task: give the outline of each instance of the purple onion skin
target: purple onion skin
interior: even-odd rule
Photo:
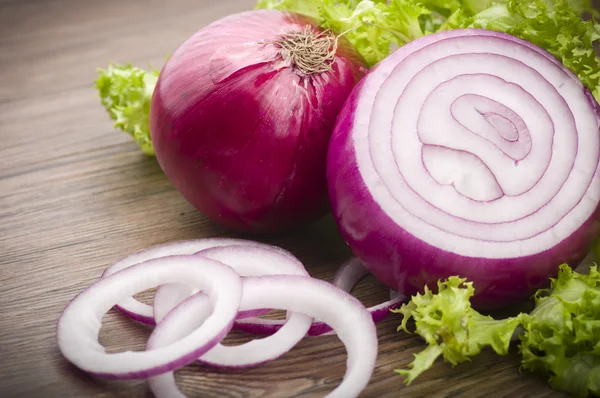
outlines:
[[[366,77],[353,89],[340,114],[330,142],[327,168],[328,190],[334,218],[343,237],[355,256],[361,259],[364,265],[380,282],[405,295],[411,296],[424,291],[424,285],[436,292],[438,280],[458,275],[473,282],[475,293],[472,302],[474,307],[481,310],[490,310],[504,307],[529,299],[537,289],[547,287],[551,277],[557,276],[559,264],[566,263],[573,267],[579,265],[591,250],[594,241],[600,232],[600,207],[570,236],[549,250],[530,256],[508,259],[497,259],[466,257],[439,249],[417,238],[395,223],[372,198],[359,172],[351,134],[353,120]],[[600,109],[593,96],[588,95],[596,110]],[[595,178],[600,178],[600,173],[597,168]]]
[[[171,182],[195,208],[221,226],[236,231],[254,233],[276,233],[319,219],[329,211],[326,181],[326,160],[329,140],[336,118],[352,88],[364,74],[363,62],[342,39],[331,70],[301,78],[294,67],[279,68],[282,58],[273,56],[275,46],[257,44],[262,41],[275,40],[276,35],[290,31],[299,31],[308,25],[319,31],[313,21],[300,15],[270,10],[259,10],[232,15],[217,21],[196,33],[179,47],[165,65],[160,75],[151,106],[150,127],[153,143],[159,164]],[[246,61],[244,65],[231,58],[241,54]]]

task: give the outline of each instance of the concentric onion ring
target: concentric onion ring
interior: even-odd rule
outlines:
[[[334,329],[347,350],[347,370],[341,384],[328,394],[329,398],[346,398],[357,397],[369,382],[376,362],[378,347],[376,328],[370,314],[362,305],[359,300],[326,282],[306,276],[296,275],[272,275],[243,278],[243,294],[240,304],[240,310],[248,310],[260,308],[272,308],[283,309],[304,314],[321,319]],[[157,326],[156,333],[164,327],[165,331],[149,339],[149,348],[161,347],[164,342],[169,343],[173,340],[181,337],[194,328],[193,322],[189,322],[188,310],[194,310],[193,305],[197,295],[189,298],[183,302],[165,317],[164,321]],[[178,390],[172,373],[166,373],[149,379],[150,387],[158,398],[184,397]],[[178,331],[177,327],[170,327],[166,322],[172,322],[183,327]]]
[[[296,259],[293,255],[287,251],[278,247],[242,239],[226,238],[206,238],[202,239],[187,240],[175,242],[154,246],[131,254],[114,263],[104,270],[102,277],[107,277],[119,271],[145,261],[162,257],[176,255],[186,255],[195,253],[210,248],[228,246],[251,246],[265,248],[278,252],[291,258]],[[116,308],[121,312],[138,322],[150,325],[155,325],[153,310],[152,306],[141,302],[132,297],[127,297],[117,304]]]
[[[157,289],[154,301],[154,314],[157,325],[148,342],[149,349],[158,345],[164,345],[166,341],[176,341],[183,332],[187,333],[201,327],[206,317],[213,311],[208,295],[196,294],[198,290],[187,285],[175,284],[164,284]],[[310,317],[299,313],[288,313],[287,319],[282,322],[283,326],[274,335],[236,346],[226,346],[218,344],[199,359],[199,361],[213,366],[233,368],[254,366],[276,359],[290,350],[305,337],[314,320]],[[242,277],[270,275],[291,275],[310,276],[300,261],[285,254],[267,247],[253,246],[233,245],[206,249],[196,254],[228,265]],[[186,309],[173,310],[193,294],[194,299],[182,306]],[[241,308],[241,312],[252,313],[261,308]],[[171,319],[171,323],[163,324],[166,317]]]
[[[265,245],[233,245],[216,246],[199,251],[195,255],[203,256],[218,261],[231,267],[241,276],[282,275],[309,275],[301,262],[289,253],[281,249]],[[189,296],[199,291],[185,284],[163,284],[157,290],[154,298],[153,307],[154,320],[157,324],[176,306]],[[249,316],[255,316],[271,311],[268,309],[252,309]],[[236,318],[241,319],[249,318],[240,316],[246,312],[240,312]]]
[[[167,372],[189,364],[220,342],[230,330],[238,310],[242,294],[242,281],[238,274],[229,267],[217,261],[200,256],[168,256],[146,261],[99,280],[74,298],[67,306],[58,320],[57,335],[58,345],[61,352],[69,361],[81,369],[96,376],[114,379],[137,379],[149,377]],[[211,299],[214,311],[200,327],[181,339],[154,350],[108,354],[97,341],[103,315],[119,301],[138,292],[157,286],[164,283],[186,283],[205,292]]]
[[[470,29],[444,32],[422,38],[403,47],[372,70],[353,92],[340,116],[330,145],[328,167],[330,198],[338,226],[355,254],[362,260],[368,270],[393,289],[411,295],[443,278],[458,274],[473,281],[476,288],[476,304],[483,306],[506,305],[513,300],[526,298],[556,272],[561,263],[577,263],[584,258],[598,229],[598,206],[600,195],[598,168],[600,147],[598,105],[576,77],[547,53],[533,45],[509,35],[483,30]]]
[[[284,325],[275,334],[263,339],[257,339],[241,345],[233,346],[226,346],[218,344],[199,359],[199,361],[212,366],[234,368],[256,366],[276,359],[288,352],[304,337],[312,322],[312,317],[297,312],[292,314]],[[201,326],[205,320],[212,312],[212,307],[204,294],[198,293],[187,298],[165,316],[156,327],[150,336],[146,346],[147,350],[153,350],[172,343],[184,337]],[[185,397],[178,390],[172,373],[168,372],[148,379],[151,389],[157,398],[166,398]]]
[[[351,258],[342,265],[336,273],[332,284],[343,291],[350,293],[357,283],[364,277],[368,275],[368,272],[357,258]],[[255,334],[265,334],[269,335],[279,332],[283,327],[289,323],[289,319],[283,320],[278,320],[259,318],[254,318],[240,319],[239,316],[233,327],[236,329]],[[373,322],[378,323],[387,317],[392,309],[398,308],[402,303],[406,301],[406,297],[394,291],[390,291],[390,300],[384,302],[371,307],[367,308],[372,317]],[[314,320],[307,333],[310,336],[334,335],[335,331],[323,321]]]

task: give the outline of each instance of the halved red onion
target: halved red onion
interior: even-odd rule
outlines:
[[[330,145],[328,157],[328,184],[333,213],[340,230],[353,252],[378,279],[395,290],[411,295],[452,275],[459,275],[473,281],[476,289],[474,304],[479,307],[495,307],[526,298],[555,274],[561,263],[577,264],[584,258],[600,228],[599,119],[598,104],[575,76],[544,50],[507,34],[475,29],[450,31],[427,36],[406,45],[372,69],[354,90],[339,117]]]
[[[357,258],[352,258],[341,266],[334,276],[333,285],[346,292],[350,292],[359,281],[369,273]],[[241,319],[238,317],[234,325],[236,329],[255,334],[272,334],[277,332],[288,320],[276,320],[259,318]],[[383,320],[390,314],[390,310],[398,308],[406,299],[406,297],[394,291],[390,291],[390,300],[366,309],[371,313],[373,321],[377,323]],[[320,321],[314,321],[307,333],[310,336],[330,335],[335,334],[332,328],[324,322]]]
[[[369,313],[356,298],[326,282],[306,276],[288,275],[275,275],[243,278],[243,296],[240,309],[245,310],[260,308],[276,308],[304,314],[321,319],[333,327],[340,339],[346,347],[348,356],[346,373],[341,384],[327,396],[331,398],[347,398],[356,397],[367,385],[374,369],[378,351],[378,343],[375,325]],[[189,320],[198,318],[184,315],[190,308],[193,300],[189,299],[170,313],[158,326],[151,345],[155,347],[161,346],[161,340],[170,341],[178,330],[181,330],[180,337],[193,328]],[[157,398],[167,397],[171,398],[184,396],[177,389],[172,372],[149,379],[150,385]],[[158,328],[166,328],[164,333],[158,333]],[[167,323],[174,323],[169,327]],[[170,332],[166,332],[167,326]]]
[[[170,256],[149,260],[133,266],[101,279],[76,296],[67,306],[58,320],[57,337],[60,352],[74,365],[96,376],[115,379],[130,379],[145,378],[179,368],[193,361],[220,342],[230,330],[238,310],[242,294],[242,281],[238,274],[231,268],[217,261],[201,256]],[[107,354],[98,342],[98,338],[103,315],[118,302],[141,291],[158,286],[164,283],[187,283],[205,292],[211,299],[214,311],[199,328],[180,340],[155,350]]]
[[[295,259],[293,255],[285,250],[278,247],[241,239],[225,238],[205,238],[207,239],[188,240],[159,245],[136,252],[116,262],[107,268],[101,276],[106,277],[131,266],[152,259],[174,255],[183,255],[192,254],[202,250],[214,247],[233,246],[245,246],[264,247],[288,256]],[[117,309],[134,320],[149,325],[155,325],[153,310],[151,306],[141,302],[132,297],[128,297],[116,305]]]
[[[253,276],[286,274],[295,275],[308,275],[307,271],[299,260],[283,250],[274,250],[271,246],[245,245],[229,245],[204,249],[194,255],[204,256],[223,263],[231,267],[241,276]],[[188,297],[199,291],[186,284],[163,284],[156,291],[153,304],[153,311],[156,323],[160,323],[167,313]],[[254,309],[245,314],[251,316],[269,311],[269,309]],[[236,319],[242,318],[239,313]]]

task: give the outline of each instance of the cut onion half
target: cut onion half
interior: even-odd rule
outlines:
[[[540,47],[507,34],[477,29],[459,29],[429,35],[409,43],[372,68],[353,91],[340,114],[329,146],[327,179],[333,215],[345,241],[369,271],[390,288],[410,296],[453,275],[459,275],[473,282],[475,289],[474,305],[480,308],[504,306],[516,301],[525,300],[537,289],[546,285],[562,263],[579,264],[588,252],[600,229],[600,142],[598,105],[576,76]]]
[[[374,369],[378,351],[378,343],[375,325],[370,314],[358,300],[347,293],[329,283],[306,276],[288,275],[274,275],[243,278],[243,294],[240,309],[245,310],[260,308],[273,308],[300,313],[323,320],[334,329],[346,348],[348,356],[346,373],[341,384],[326,397],[332,398],[356,398],[367,385]],[[188,299],[183,305],[175,309],[159,324],[151,343],[151,347],[159,347],[163,338],[169,343],[175,332],[180,333],[178,337],[193,329],[191,326],[190,317],[177,314],[187,312],[191,307],[192,299]],[[150,379],[150,385],[157,398],[183,396],[178,390],[172,373],[168,373]],[[158,327],[169,328],[169,332],[159,333]],[[168,327],[167,322],[174,324]],[[173,319],[169,319],[172,313]]]
[[[67,306],[58,320],[57,333],[58,346],[62,354],[77,367],[95,376],[114,379],[141,379],[176,369],[192,362],[220,342],[230,330],[238,310],[242,294],[242,281],[238,274],[231,268],[215,260],[200,256],[170,256],[149,260],[133,266],[101,279],[76,296]],[[107,354],[98,341],[102,318],[116,303],[141,291],[155,287],[164,283],[187,283],[201,290],[209,296],[214,310],[201,327],[180,340],[155,350]]]
[[[148,260],[167,256],[192,254],[205,249],[216,247],[231,246],[233,245],[238,246],[242,245],[247,246],[264,247],[288,256],[295,258],[292,254],[278,247],[241,239],[225,238],[208,238],[202,239],[181,241],[155,246],[136,252],[114,263],[105,270],[102,277],[106,277],[131,266]],[[155,321],[152,306],[141,302],[132,297],[127,297],[117,304],[116,308],[123,313],[134,320],[147,325],[155,325]]]
[[[358,282],[368,274],[368,272],[358,258],[352,258],[341,266],[334,276],[333,285],[346,292],[350,292]],[[258,318],[240,319],[238,316],[233,328],[253,334],[272,334],[277,332],[287,321]],[[374,322],[378,323],[387,317],[392,309],[398,308],[402,303],[406,301],[406,297],[398,292],[390,291],[390,300],[367,309],[371,314]],[[307,334],[311,336],[331,335],[335,334],[334,330],[324,322],[319,320],[313,322]]]

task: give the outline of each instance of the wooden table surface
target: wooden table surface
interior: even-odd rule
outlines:
[[[96,70],[112,61],[160,67],[171,52],[192,33],[217,18],[253,7],[255,0],[169,0],[102,0],[0,0],[0,397],[139,397],[151,396],[144,381],[112,382],[92,378],[69,364],[57,350],[55,331],[57,317],[71,298],[98,279],[105,267],[115,260],[143,247],[184,239],[233,235],[202,218],[172,187],[153,158],[144,157],[127,134],[115,132],[93,88]],[[560,396],[535,376],[520,373],[516,346],[506,358],[485,352],[470,363],[454,368],[440,361],[408,388],[393,370],[406,367],[424,346],[418,337],[395,331],[401,316],[393,315],[377,326],[380,340],[378,363],[364,397],[427,396],[461,396],[526,397]],[[246,370],[220,371],[194,364],[177,372],[177,379],[185,394],[206,397],[256,397],[322,396],[339,383],[345,371],[345,350],[336,337],[307,338],[284,357],[272,363]],[[265,237],[260,240],[289,249],[305,263],[311,275],[330,280],[338,265],[350,255],[329,217],[285,236]],[[151,329],[138,325],[111,309],[105,318],[99,339],[110,352],[128,349],[142,349]],[[360,284],[354,293],[367,305],[383,301],[388,293],[372,277]],[[237,332],[228,341],[240,341],[246,338]]]

